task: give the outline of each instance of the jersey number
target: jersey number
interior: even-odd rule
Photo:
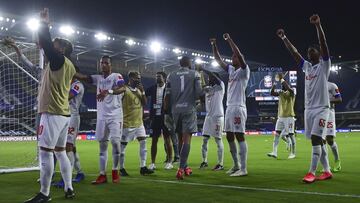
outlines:
[[[241,118],[239,117],[235,117],[234,120],[234,124],[237,125],[241,124]]]
[[[327,128],[333,128],[333,122],[328,122],[327,124]]]
[[[68,130],[68,134],[74,134],[72,133],[76,130],[75,129],[74,127],[69,127]]]
[[[185,79],[183,74],[181,77],[180,75],[181,85],[181,92],[185,91],[184,90],[184,87]]]
[[[37,135],[41,135],[43,131],[43,125],[39,125],[38,129],[37,130]]]
[[[319,126],[321,127],[325,127],[325,123],[326,123],[325,119],[320,119],[319,122]]]

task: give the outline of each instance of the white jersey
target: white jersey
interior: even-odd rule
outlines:
[[[223,100],[225,92],[225,86],[223,82],[221,81],[220,80],[220,85],[215,85],[211,87],[210,87],[206,90],[205,99],[205,104],[207,115],[207,116],[212,117],[217,117],[224,116]]]
[[[330,66],[331,64],[330,59],[326,60],[320,59],[320,63],[313,65],[309,62],[304,60],[303,63],[302,68],[305,74],[305,109],[312,109],[322,107],[329,107],[330,103],[329,104],[328,83],[328,79],[330,72]]]
[[[74,96],[69,102],[71,115],[75,115],[73,116],[79,115],[79,108],[82,101],[82,100],[84,93],[84,87],[82,83],[80,81],[76,80],[71,84],[71,88],[70,91]]]
[[[122,98],[123,94],[119,95],[110,95],[110,94],[105,97],[103,101],[97,101],[97,119],[99,120],[112,119],[118,119],[123,118],[122,103]],[[123,85],[125,82],[121,74],[117,73],[112,73],[107,77],[105,79],[103,75],[91,75],[92,81],[93,79],[93,84],[97,86],[97,94],[102,91],[104,90],[108,90],[112,89],[117,86]]]
[[[330,101],[336,98],[341,97],[341,95],[338,87],[335,83],[329,82],[328,83],[328,87],[329,99]],[[333,110],[334,110],[335,105],[331,105],[330,109]]]
[[[234,66],[230,65],[228,65],[228,69],[229,79],[228,83],[227,100],[227,106],[239,106],[247,108],[246,107],[246,94],[245,92],[249,78],[250,78],[250,70],[248,65],[247,64],[245,69],[239,67],[236,71]]]

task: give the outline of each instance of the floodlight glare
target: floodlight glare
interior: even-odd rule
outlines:
[[[130,39],[129,39],[125,41],[129,46],[132,46],[136,44],[136,42],[134,40]]]
[[[26,24],[27,24],[27,27],[32,31],[34,31],[38,30],[38,29],[40,25],[40,23],[38,19],[32,18],[28,20]]]
[[[160,52],[161,48],[162,48],[160,43],[156,41],[155,41],[151,43],[150,47],[151,51],[154,51],[152,52],[156,53]]]
[[[177,54],[182,52],[181,51],[181,50],[177,48],[173,49],[172,51]]]
[[[202,64],[206,62],[200,59],[201,58],[196,58],[195,61],[196,64]]]
[[[59,28],[60,33],[61,33],[67,36],[71,35],[75,33],[74,29],[70,26],[68,25],[64,25]]]
[[[219,65],[215,60],[211,62],[211,65],[214,67],[220,66]]]
[[[3,21],[4,19],[4,17],[0,16],[0,21]]]
[[[107,38],[107,36],[105,34],[101,33],[97,33],[96,35],[95,33],[95,38],[96,38],[101,41],[108,39]]]

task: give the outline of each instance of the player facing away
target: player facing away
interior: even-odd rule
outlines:
[[[180,159],[180,165],[176,175],[177,180],[183,180],[184,175],[189,176],[192,172],[191,168],[187,165],[188,156],[190,151],[191,138],[193,133],[197,133],[197,122],[196,101],[202,93],[202,90],[200,82],[200,76],[198,72],[194,70],[191,70],[191,59],[184,55],[180,60],[180,68],[169,75],[166,84],[166,95],[164,101],[164,111],[168,114],[171,112],[173,118],[176,134],[177,132],[179,137]],[[170,102],[172,106],[169,106]]]
[[[271,93],[272,96],[276,96],[279,98],[278,103],[278,117],[275,129],[276,133],[274,138],[273,147],[273,151],[266,156],[277,158],[277,152],[280,136],[286,136],[289,138],[290,146],[290,154],[287,159],[291,159],[295,158],[295,150],[296,142],[294,134],[295,120],[294,118],[295,114],[294,109],[295,97],[295,93],[284,79],[282,73],[278,73],[277,76],[281,82],[282,89],[279,92],[275,92],[275,84],[272,86]]]
[[[100,173],[96,180],[91,183],[94,184],[102,184],[107,182],[106,169],[108,157],[108,143],[110,139],[112,147],[112,159],[113,163],[112,168],[112,182],[117,184],[120,180],[119,173],[120,147],[120,141],[122,133],[123,120],[122,101],[122,95],[125,91],[124,80],[121,74],[112,72],[112,61],[110,56],[101,56],[100,63],[102,75],[93,75],[89,76],[78,73],[76,73],[75,77],[84,82],[91,84],[96,85],[97,89],[97,93],[96,97],[97,101],[97,113],[96,134],[96,138],[99,143],[99,165]]]
[[[342,99],[341,94],[338,87],[335,83],[329,82],[328,83],[328,90],[330,102],[330,112],[326,128],[326,141],[330,147],[333,153],[335,162],[335,166],[333,168],[333,172],[339,172],[341,169],[341,162],[339,156],[339,152],[337,144],[335,140],[336,134],[336,130],[335,109],[335,105],[341,103]]]
[[[39,193],[34,197],[26,201],[26,203],[41,202],[47,202],[51,201],[50,195],[50,188],[51,180],[54,168],[54,153],[60,163],[60,169],[65,185],[64,189],[65,193],[65,198],[73,198],[75,195],[72,185],[72,174],[70,162],[65,151],[67,131],[70,115],[69,103],[68,98],[72,79],[76,71],[73,64],[69,58],[73,50],[73,46],[68,40],[57,38],[52,42],[49,30],[49,10],[45,8],[40,14],[41,24],[38,33],[38,40],[40,45],[43,49],[46,56],[50,63],[45,67],[41,81],[41,86],[38,93],[38,112],[41,113],[40,123],[38,132],[39,136],[39,140],[38,144],[40,148],[40,180],[41,188]]]
[[[206,115],[203,127],[203,131],[202,133],[203,137],[202,152],[202,162],[200,165],[200,169],[208,167],[208,142],[211,136],[213,136],[217,145],[217,165],[212,169],[215,171],[224,170],[223,163],[224,149],[224,145],[222,139],[223,130],[224,124],[224,115],[223,100],[225,92],[225,87],[224,82],[220,79],[218,74],[209,72],[204,70],[209,76],[209,85],[204,87],[203,90],[205,93],[205,101]]]
[[[141,83],[141,76],[139,72],[129,72],[128,76],[129,80],[128,85],[125,86],[125,91],[123,97],[123,112],[124,116],[123,133],[121,139],[120,167],[120,172],[121,176],[127,176],[129,175],[125,169],[124,165],[125,159],[125,152],[128,142],[132,141],[136,139],[138,140],[140,146],[139,150],[140,160],[140,174],[145,175],[152,174],[154,171],[147,168],[146,165],[147,150],[146,145],[146,137],[147,137],[143,123],[143,106],[146,105],[147,101],[144,89]]]
[[[332,174],[330,170],[326,146],[323,141],[326,129],[327,120],[329,115],[329,104],[328,85],[327,83],[330,72],[330,67],[331,65],[329,52],[324,32],[318,15],[312,15],[310,18],[310,23],[316,27],[320,47],[317,45],[313,45],[308,48],[307,53],[309,61],[306,61],[292,44],[286,36],[283,29],[279,29],[276,34],[282,39],[285,45],[294,58],[298,66],[301,67],[305,74],[305,110],[304,114],[305,128],[305,134],[308,139],[311,139],[312,147],[312,154],[310,168],[308,172],[302,180],[306,183],[312,183],[316,180],[324,180],[332,178]],[[319,160],[323,166],[324,171],[318,178],[315,175]]]
[[[229,44],[233,52],[232,59],[232,64],[227,64],[222,60],[217,47],[216,39],[210,39],[215,59],[220,66],[229,74],[228,88],[227,93],[227,107],[225,115],[225,125],[224,130],[226,134],[234,166],[226,172],[232,176],[245,176],[248,174],[247,169],[247,155],[248,149],[244,134],[245,134],[245,126],[247,118],[246,99],[245,91],[250,75],[250,70],[248,65],[247,65],[243,55],[228,33],[227,33],[222,36]],[[235,137],[239,145],[239,155],[238,153],[237,145],[235,142]],[[240,165],[239,162],[239,157],[240,155]]]

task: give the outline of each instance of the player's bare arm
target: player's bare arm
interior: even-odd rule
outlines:
[[[326,40],[325,34],[322,27],[319,15],[317,14],[315,14],[310,17],[310,23],[315,25],[317,32],[319,42],[320,46],[320,50],[322,58],[326,60],[330,57],[329,52],[328,46]]]
[[[220,54],[218,50],[217,43],[216,45],[216,40],[215,38],[211,38],[210,41],[212,48],[214,56],[214,57],[216,61],[220,66],[221,67],[226,71],[227,65],[221,58]]]
[[[75,78],[83,82],[91,84],[93,83],[93,81],[91,77],[92,76],[86,75],[78,72],[74,75],[74,79]]]
[[[246,63],[244,57],[244,56],[240,51],[238,47],[234,42],[228,33],[225,33],[223,36],[224,40],[228,42],[233,52],[233,54],[235,54],[239,59],[241,68],[246,68]]]
[[[334,104],[338,104],[342,103],[342,98],[343,97],[340,96],[330,99],[330,103]]]
[[[279,38],[283,41],[286,47],[289,51],[293,57],[297,65],[298,65],[299,67],[303,60],[303,58],[296,48],[295,47],[286,36],[285,33],[286,32],[282,29],[278,29],[276,33]]]
[[[147,99],[143,85],[140,83],[136,86],[138,90],[139,88],[140,94],[137,92],[135,92],[136,95],[140,100],[143,106],[145,106],[147,103]]]

